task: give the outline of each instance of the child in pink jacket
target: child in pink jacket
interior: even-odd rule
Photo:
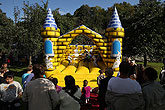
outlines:
[[[85,99],[85,102],[88,103],[90,98],[90,93],[91,87],[90,86],[86,86],[88,85],[88,81],[86,80],[83,81],[84,84],[83,85],[84,87],[82,89],[82,93]]]

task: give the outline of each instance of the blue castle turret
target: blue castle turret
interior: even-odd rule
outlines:
[[[53,19],[53,15],[50,8],[48,10],[47,18],[46,16],[45,22],[43,28],[46,29],[46,27],[53,27],[57,30],[58,27],[57,27],[54,17]]]

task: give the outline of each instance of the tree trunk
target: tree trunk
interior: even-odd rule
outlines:
[[[32,65],[32,56],[30,54],[29,59],[29,65]]]
[[[144,57],[144,67],[148,66],[147,65],[147,56],[145,52]]]

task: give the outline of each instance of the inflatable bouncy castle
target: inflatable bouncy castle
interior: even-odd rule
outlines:
[[[90,29],[84,25],[82,25],[63,35],[60,35],[60,30],[57,25],[50,9],[48,9],[48,13],[43,27],[41,30],[41,34],[43,38],[44,44],[44,53],[45,57],[44,57],[46,72],[46,77],[48,78],[53,77],[57,78],[59,82],[58,85],[63,86],[65,85],[64,81],[64,77],[67,75],[71,75],[75,78],[76,82],[76,84],[80,86],[81,88],[83,85],[83,80],[88,80],[88,85],[92,87],[97,87],[97,78],[99,75],[99,70],[102,69],[109,68],[113,68],[114,72],[114,76],[116,76],[119,70],[119,65],[121,61],[122,57],[122,42],[124,35],[124,29],[121,24],[118,14],[117,10],[115,7],[110,21],[105,33],[105,38],[101,35]],[[89,38],[93,41],[94,45],[71,45],[72,40],[76,38],[76,37],[82,35],[83,35]],[[89,59],[85,57],[89,56]]]

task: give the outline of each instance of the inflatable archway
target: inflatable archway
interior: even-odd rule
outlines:
[[[64,53],[62,59],[64,56],[64,60],[66,55],[67,55],[65,52],[68,50],[70,50],[70,53],[71,55],[74,48],[71,48],[73,47],[69,45],[74,38],[82,34],[92,39],[92,40],[96,46],[95,49],[96,47],[101,56],[102,56],[105,54],[101,52],[104,51],[108,50],[107,49],[107,47],[105,46],[103,46],[107,44],[106,39],[102,39],[104,38],[99,34],[91,30],[87,27],[83,25],[75,29],[70,32],[68,32],[68,33],[61,36],[60,37],[57,41],[57,45],[59,48],[57,49],[61,50],[62,53]],[[79,46],[77,47],[82,49],[82,52],[85,47],[88,50],[90,50],[95,47],[91,46],[87,46],[87,44],[84,48],[84,46]],[[101,43],[104,44],[104,45],[101,45]],[[61,58],[60,56],[60,58],[59,61]]]
[[[50,9],[48,11],[47,17],[44,25],[42,29],[41,30],[41,35],[43,36],[44,46],[45,59],[46,69],[46,76],[49,77],[54,77],[58,78],[59,82],[59,85],[64,86],[64,78],[66,75],[70,75],[74,76],[76,80],[76,84],[80,85],[82,88],[83,82],[84,79],[88,80],[90,86],[93,87],[97,87],[96,79],[99,74],[98,70],[108,68],[113,68],[115,72],[114,75],[115,77],[118,72],[119,68],[120,61],[121,63],[122,51],[122,40],[124,36],[124,30],[121,25],[118,14],[116,8],[115,8],[110,22],[106,30],[105,34],[106,38],[104,38],[99,34],[94,31],[93,31],[84,25],[82,25],[69,32],[65,34],[60,36],[60,30],[57,26],[54,19]],[[92,40],[95,45],[70,45],[73,39],[81,34],[84,35]],[[80,56],[85,52],[83,51],[87,51],[91,52],[94,56],[101,55],[99,56],[103,59],[102,60],[101,62],[97,62],[98,65],[93,66],[94,62],[90,61],[88,62],[84,62]],[[71,63],[67,61],[68,56],[72,58]]]

